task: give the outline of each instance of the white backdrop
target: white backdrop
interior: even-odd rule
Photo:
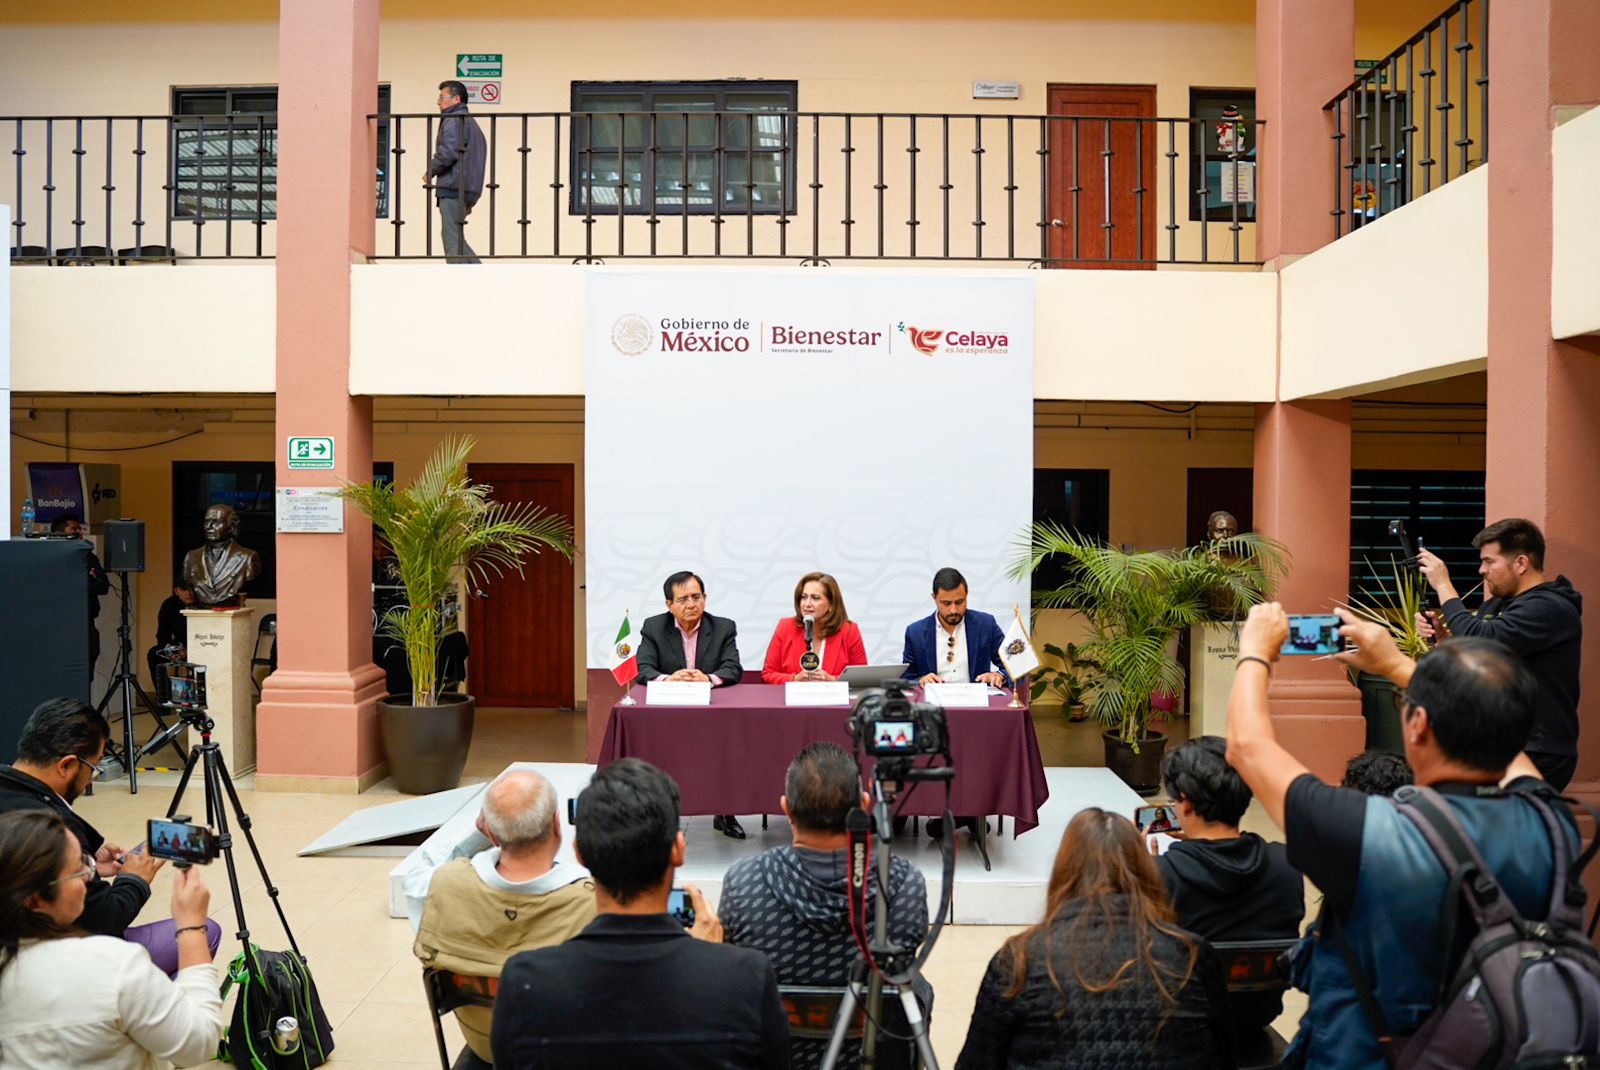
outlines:
[[[939,566],[957,566],[970,582],[970,606],[1004,617],[1026,597],[1026,586],[1003,575],[1015,540],[1032,515],[1033,288],[1027,276],[984,274],[891,278],[870,272],[768,268],[758,271],[594,272],[589,279],[585,434],[588,666],[603,667],[625,610],[635,624],[665,609],[660,586],[667,575],[686,568],[705,578],[709,612],[736,620],[744,667],[759,670],[775,624],[792,613],[793,589],[800,575],[816,569],[834,574],[872,662],[899,660],[905,625],[931,612],[930,577]]]

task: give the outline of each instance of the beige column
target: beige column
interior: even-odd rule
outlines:
[[[376,110],[379,0],[281,0],[277,257],[277,478],[280,486],[336,486],[341,479],[366,480],[372,477],[370,400],[349,395],[351,263],[373,251],[375,210],[374,145],[367,116]],[[277,536],[279,669],[265,683],[258,713],[259,787],[289,790],[359,791],[385,774],[374,705],[383,692],[383,673],[370,662],[370,525],[351,510],[343,534],[285,534]],[[290,436],[333,436],[335,467],[318,473],[288,470],[285,443]]]

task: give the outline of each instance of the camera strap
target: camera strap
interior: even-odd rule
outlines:
[[[846,855],[846,891],[851,932],[860,950],[871,962],[870,943],[867,937],[867,890],[871,879],[870,832],[872,819],[868,812],[858,807],[851,810],[846,817],[847,846]]]

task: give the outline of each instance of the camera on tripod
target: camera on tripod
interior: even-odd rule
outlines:
[[[167,667],[169,698],[167,705],[182,713],[204,713],[207,708],[206,669],[204,665],[187,662],[172,662]]]
[[[933,704],[912,702],[907,693],[914,685],[910,680],[889,682],[885,687],[866,691],[859,700],[846,725],[859,749],[879,759],[912,757],[926,755],[949,755],[949,743],[947,723],[943,708]]]

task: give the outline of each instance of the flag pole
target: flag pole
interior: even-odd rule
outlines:
[[[1017,692],[1018,682],[1016,678],[1012,678],[1011,698],[1006,708],[1013,709],[1022,709],[1023,705]],[[1020,616],[1020,606],[1014,602],[1013,608],[1015,616],[1026,637],[1027,629]]]

